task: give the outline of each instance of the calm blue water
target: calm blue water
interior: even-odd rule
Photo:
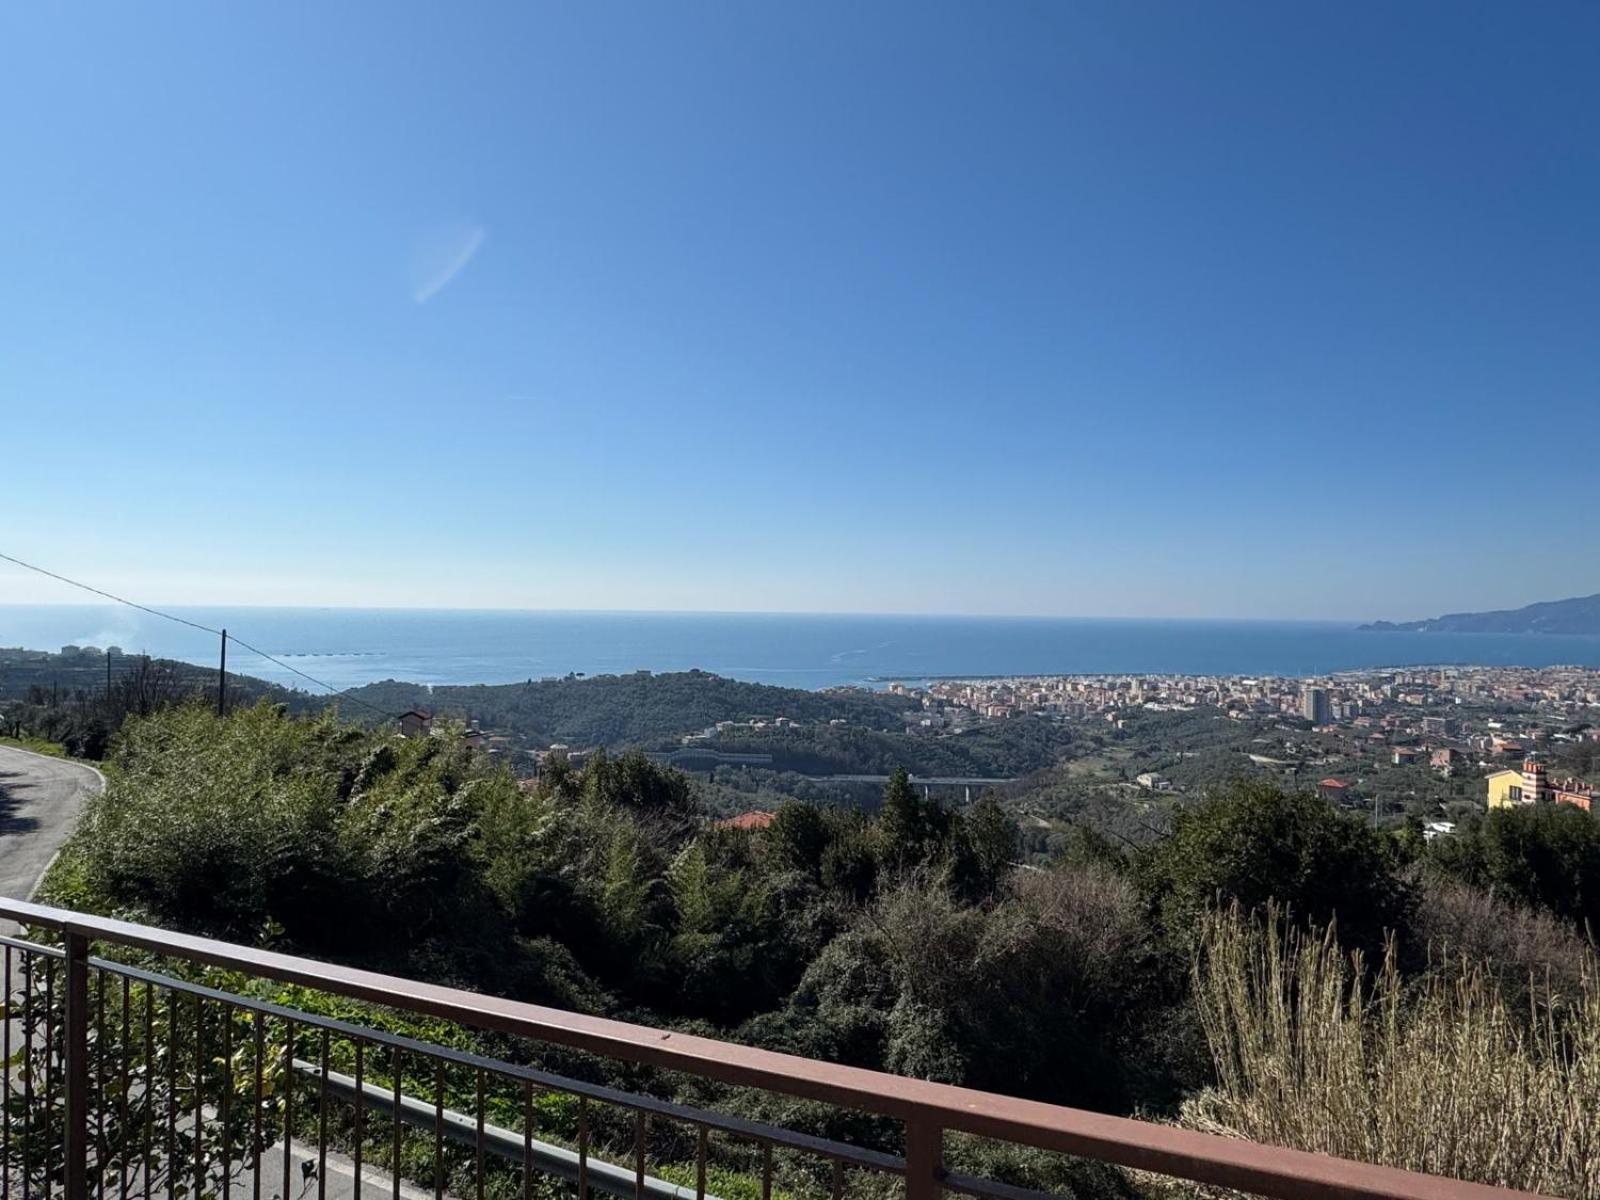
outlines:
[[[1600,637],[1362,633],[1342,623],[947,617],[594,613],[331,609],[195,608],[172,610],[201,623],[223,628],[337,688],[390,678],[432,683],[512,682],[575,671],[590,674],[699,668],[734,678],[808,688],[894,677],[1068,673],[1313,674],[1365,667],[1428,664],[1529,665],[1575,664],[1600,666]],[[0,606],[0,645],[55,649],[67,643],[105,645],[203,663],[216,662],[216,638],[125,608],[89,606]],[[236,646],[230,648],[229,668],[288,684],[305,682]]]

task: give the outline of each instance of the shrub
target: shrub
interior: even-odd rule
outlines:
[[[1434,852],[1434,861],[1450,874],[1506,897],[1549,910],[1564,919],[1600,927],[1600,822],[1588,813],[1568,805],[1530,805],[1491,811],[1483,821],[1456,838],[1442,839]]]
[[[1497,897],[1491,893],[1448,878],[1431,875],[1423,878],[1409,934],[1409,958],[1414,962],[1450,965],[1462,957],[1470,958],[1495,975],[1510,1004],[1520,1009],[1526,1006],[1530,981],[1541,981],[1555,994],[1577,994],[1594,962],[1593,946],[1571,925],[1549,913]]]
[[[1181,941],[1187,941],[1207,911],[1218,902],[1237,901],[1248,910],[1274,902],[1298,920],[1322,926],[1336,918],[1341,935],[1350,944],[1379,954],[1388,932],[1405,926],[1412,901],[1387,842],[1364,823],[1339,812],[1317,796],[1304,793],[1286,793],[1271,784],[1241,783],[1178,814],[1169,836],[1144,853],[1139,877],[1166,926]]]
[[[295,898],[320,891],[316,881],[336,878],[339,870],[335,821],[341,773],[329,767],[344,736],[330,720],[296,721],[268,705],[237,711],[221,722],[203,707],[180,707],[127,723],[108,773],[107,790],[89,801],[77,840],[88,887],[119,905],[144,910],[159,921],[236,938],[254,938],[270,918],[279,919],[287,912],[316,914],[318,905],[300,905]]]
[[[1392,942],[1380,968],[1368,974],[1359,955],[1342,951],[1331,927],[1303,934],[1286,925],[1277,909],[1248,918],[1237,905],[1203,920],[1193,990],[1216,1066],[1217,1083],[1183,1105],[1182,1120],[1194,1128],[1363,1161],[1562,1196],[1594,1196],[1600,1189],[1600,1129],[1590,1117],[1600,1082],[1600,990],[1591,969],[1577,994],[1558,1001],[1536,985],[1531,1017],[1510,1009],[1491,974],[1465,957],[1409,985],[1397,968]]]

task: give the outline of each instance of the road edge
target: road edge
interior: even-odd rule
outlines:
[[[99,782],[99,791],[103,792],[108,784],[103,771],[87,762],[68,757],[49,755],[21,747],[7,745],[4,749],[31,756],[53,763],[65,763],[90,772]],[[26,899],[32,900],[62,853],[59,847],[45,865],[38,878],[30,889]],[[75,825],[73,833],[77,832]]]

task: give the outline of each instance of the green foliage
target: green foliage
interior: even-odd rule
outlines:
[[[53,757],[68,757],[68,750],[65,744],[26,734],[14,736],[0,736],[0,745],[10,746]]]
[[[1241,783],[1178,813],[1169,836],[1141,856],[1139,871],[1142,882],[1167,928],[1182,936],[1196,928],[1200,917],[1219,902],[1237,901],[1250,910],[1275,899],[1297,919],[1323,924],[1336,919],[1342,936],[1350,945],[1380,949],[1387,931],[1405,926],[1411,897],[1400,879],[1390,844],[1359,820],[1342,814],[1317,797],[1304,793],[1286,793],[1269,784]]]
[[[764,838],[766,853],[774,868],[781,871],[798,871],[815,880],[820,880],[824,856],[832,840],[827,820],[819,805],[792,800],[778,808]]]
[[[720,732],[707,746],[727,752],[771,754],[775,770],[819,775],[842,774],[886,774],[901,765],[920,775],[1009,778],[1047,767],[1074,744],[1074,735],[1062,725],[1029,717],[983,724],[955,735],[929,737],[882,729],[866,722],[839,726],[820,724],[776,730],[739,727]]]
[[[987,908],[967,905],[931,879],[905,881],[878,899],[861,922],[828,945],[808,969],[785,1011],[753,1022],[750,1033],[812,1056],[882,1065],[901,1073],[1103,1108],[1126,1107],[1145,1085],[1128,1068],[1134,1057],[1123,1052],[1146,1039],[1140,1020],[1173,985],[1171,968],[1155,945],[1136,892],[1128,882],[1102,871],[1030,873],[1015,877],[1003,898]]]
[[[1532,805],[1492,810],[1480,823],[1439,844],[1431,859],[1448,874],[1505,897],[1544,909],[1594,930],[1600,928],[1600,823],[1589,813],[1568,805]]]
[[[884,791],[877,831],[880,862],[889,869],[901,870],[928,865],[941,852],[950,833],[951,821],[949,812],[935,801],[919,796],[911,785],[905,767],[896,767]]]
[[[680,772],[662,769],[642,754],[630,753],[614,759],[601,750],[592,756],[583,773],[583,797],[589,803],[628,808],[641,812],[682,818],[691,815],[696,807],[695,797],[686,777]]]
[[[78,839],[89,884],[101,894],[161,920],[231,937],[253,938],[270,918],[295,930],[306,922],[326,920],[320,902],[345,865],[336,827],[339,803],[349,785],[340,764],[353,740],[361,737],[324,718],[310,723],[289,718],[265,704],[220,720],[199,706],[174,708],[126,726],[103,795],[90,799]]]
[[[780,805],[767,829],[725,828],[705,819],[684,776],[638,755],[595,755],[583,769],[554,763],[537,783],[519,782],[443,727],[437,737],[407,739],[260,706],[219,719],[207,707],[168,707],[127,722],[108,768],[109,782],[51,880],[73,903],[585,1011],[724,1032],[805,1055],[1101,1109],[1174,1111],[1184,1092],[1204,1083],[1208,1062],[1188,990],[1188,942],[1219,898],[1257,907],[1276,899],[1305,921],[1339,920],[1340,935],[1356,946],[1381,944],[1385,929],[1410,930],[1414,910],[1389,838],[1309,797],[1247,783],[1177,813],[1170,836],[1132,854],[1083,824],[1048,869],[1017,870],[1018,826],[992,797],[961,809],[925,796],[897,770],[876,815],[796,801]],[[1588,915],[1595,838],[1577,812],[1493,820],[1438,857],[1440,867],[1574,919]],[[1524,977],[1542,954],[1572,957],[1571,940],[1532,921],[1544,950],[1471,937],[1479,901],[1454,895],[1429,914],[1441,943],[1508,958]],[[797,1110],[787,1116],[822,1133],[841,1117]],[[1058,1179],[1032,1159],[1014,1166],[1018,1181]]]
[[[700,671],[658,674],[642,671],[624,675],[532,680],[522,684],[429,687],[392,681],[368,685],[353,694],[383,711],[397,712],[417,706],[512,731],[534,746],[560,742],[582,747],[639,745],[714,725],[717,721],[782,716],[811,723],[840,717],[855,725],[879,729],[900,729],[900,713],[916,705],[912,699],[865,691],[816,692],[735,681]]]

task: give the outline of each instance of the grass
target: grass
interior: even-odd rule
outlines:
[[[14,747],[53,757],[62,758],[70,757],[64,745],[31,735],[23,736],[0,736],[0,745]]]
[[[1194,975],[1195,996],[1217,1071],[1217,1084],[1184,1103],[1181,1120],[1193,1128],[1449,1177],[1567,1197],[1600,1195],[1600,1125],[1593,1119],[1600,1090],[1600,991],[1592,958],[1577,985],[1563,990],[1536,979],[1530,985],[1526,1010],[1511,1008],[1493,974],[1467,957],[1438,962],[1419,980],[1400,975],[1392,948],[1375,972],[1341,950],[1331,929],[1307,936],[1289,931],[1277,913],[1248,918],[1235,909],[1208,918]]]

